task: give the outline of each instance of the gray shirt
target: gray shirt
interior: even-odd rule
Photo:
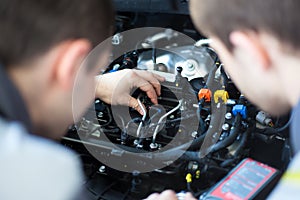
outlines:
[[[75,153],[52,141],[48,140],[29,134],[32,128],[29,115],[21,96],[18,90],[8,76],[4,67],[0,63],[0,199],[3,200],[67,200],[82,199],[82,183],[83,175],[82,175],[80,163]]]
[[[76,199],[82,186],[82,178],[83,178],[79,161],[74,153],[56,143],[28,134],[22,126],[16,123],[6,122],[0,119],[0,193],[0,200],[18,200],[22,199],[27,200],[71,200]]]

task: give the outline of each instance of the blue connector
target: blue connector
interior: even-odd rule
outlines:
[[[118,71],[119,70],[113,69],[108,72],[111,73]]]
[[[242,105],[237,105],[233,107],[232,112],[235,117],[237,114],[240,114],[244,120],[245,119],[247,118],[247,110],[246,106]]]

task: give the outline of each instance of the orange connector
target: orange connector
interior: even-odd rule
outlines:
[[[210,102],[211,100],[212,93],[211,92],[209,89],[201,89],[198,94],[198,96],[199,100],[203,99],[207,102]]]

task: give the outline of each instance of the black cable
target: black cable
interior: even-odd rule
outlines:
[[[190,182],[187,182],[187,190],[188,192],[192,192],[193,193],[192,191],[191,184]]]
[[[152,50],[152,58],[154,66],[154,69],[156,69],[157,59],[157,51],[153,43]]]
[[[248,127],[247,131],[245,131],[242,135],[241,139],[233,155],[233,157],[236,157],[241,154],[241,153],[247,142],[248,137],[250,133],[251,128],[250,130]]]
[[[109,125],[113,120],[113,118],[111,114],[110,110],[108,106],[104,106],[107,108],[105,108],[109,118],[108,122],[100,126],[102,126],[103,127]],[[97,119],[99,122],[98,118],[97,116]]]
[[[232,128],[231,128],[229,136],[222,141],[221,141],[217,143],[211,148],[210,152],[213,153],[227,147],[233,143],[237,137],[239,133],[239,129],[241,125],[241,120],[242,118],[240,114],[237,114],[237,115],[233,124]]]
[[[168,123],[174,123],[180,121],[186,120],[196,116],[196,114],[192,114],[194,115],[191,115],[175,119],[171,120],[169,120],[166,122],[156,123],[152,123],[148,125],[150,129],[152,126],[162,125]]]
[[[256,131],[258,133],[269,136],[280,133],[281,132],[282,132],[287,129],[290,125],[292,121],[293,115],[294,114],[292,114],[287,123],[281,127],[275,128],[269,128],[261,129],[257,128]]]
[[[227,167],[231,165],[238,159],[239,159],[239,157],[241,153],[247,142],[248,137],[251,131],[251,129],[247,129],[247,131],[245,131],[242,135],[242,136],[241,140],[240,140],[238,145],[231,159],[228,159],[224,161],[219,165],[222,167]]]
[[[199,126],[200,134],[203,134],[205,130],[206,129],[205,124],[201,116],[201,111],[203,107],[204,99],[201,99],[199,103],[198,102],[198,107],[196,112],[199,123]]]

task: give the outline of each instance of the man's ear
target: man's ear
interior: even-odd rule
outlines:
[[[255,59],[257,63],[259,63],[263,68],[263,70],[267,70],[270,67],[271,61],[270,57],[268,53],[268,49],[264,46],[264,43],[260,40],[262,39],[259,35],[258,33],[248,32],[235,31],[230,34],[230,41],[232,44],[234,49],[233,52],[237,49],[242,50],[242,52],[252,59]]]
[[[62,46],[59,52],[60,52],[55,63],[55,65],[53,68],[53,72],[54,78],[60,86],[62,89],[67,90],[71,88],[73,86],[76,75],[82,63],[90,51],[91,49],[91,45],[89,41],[84,39],[79,39],[75,40],[69,41],[64,45],[62,45]]]

